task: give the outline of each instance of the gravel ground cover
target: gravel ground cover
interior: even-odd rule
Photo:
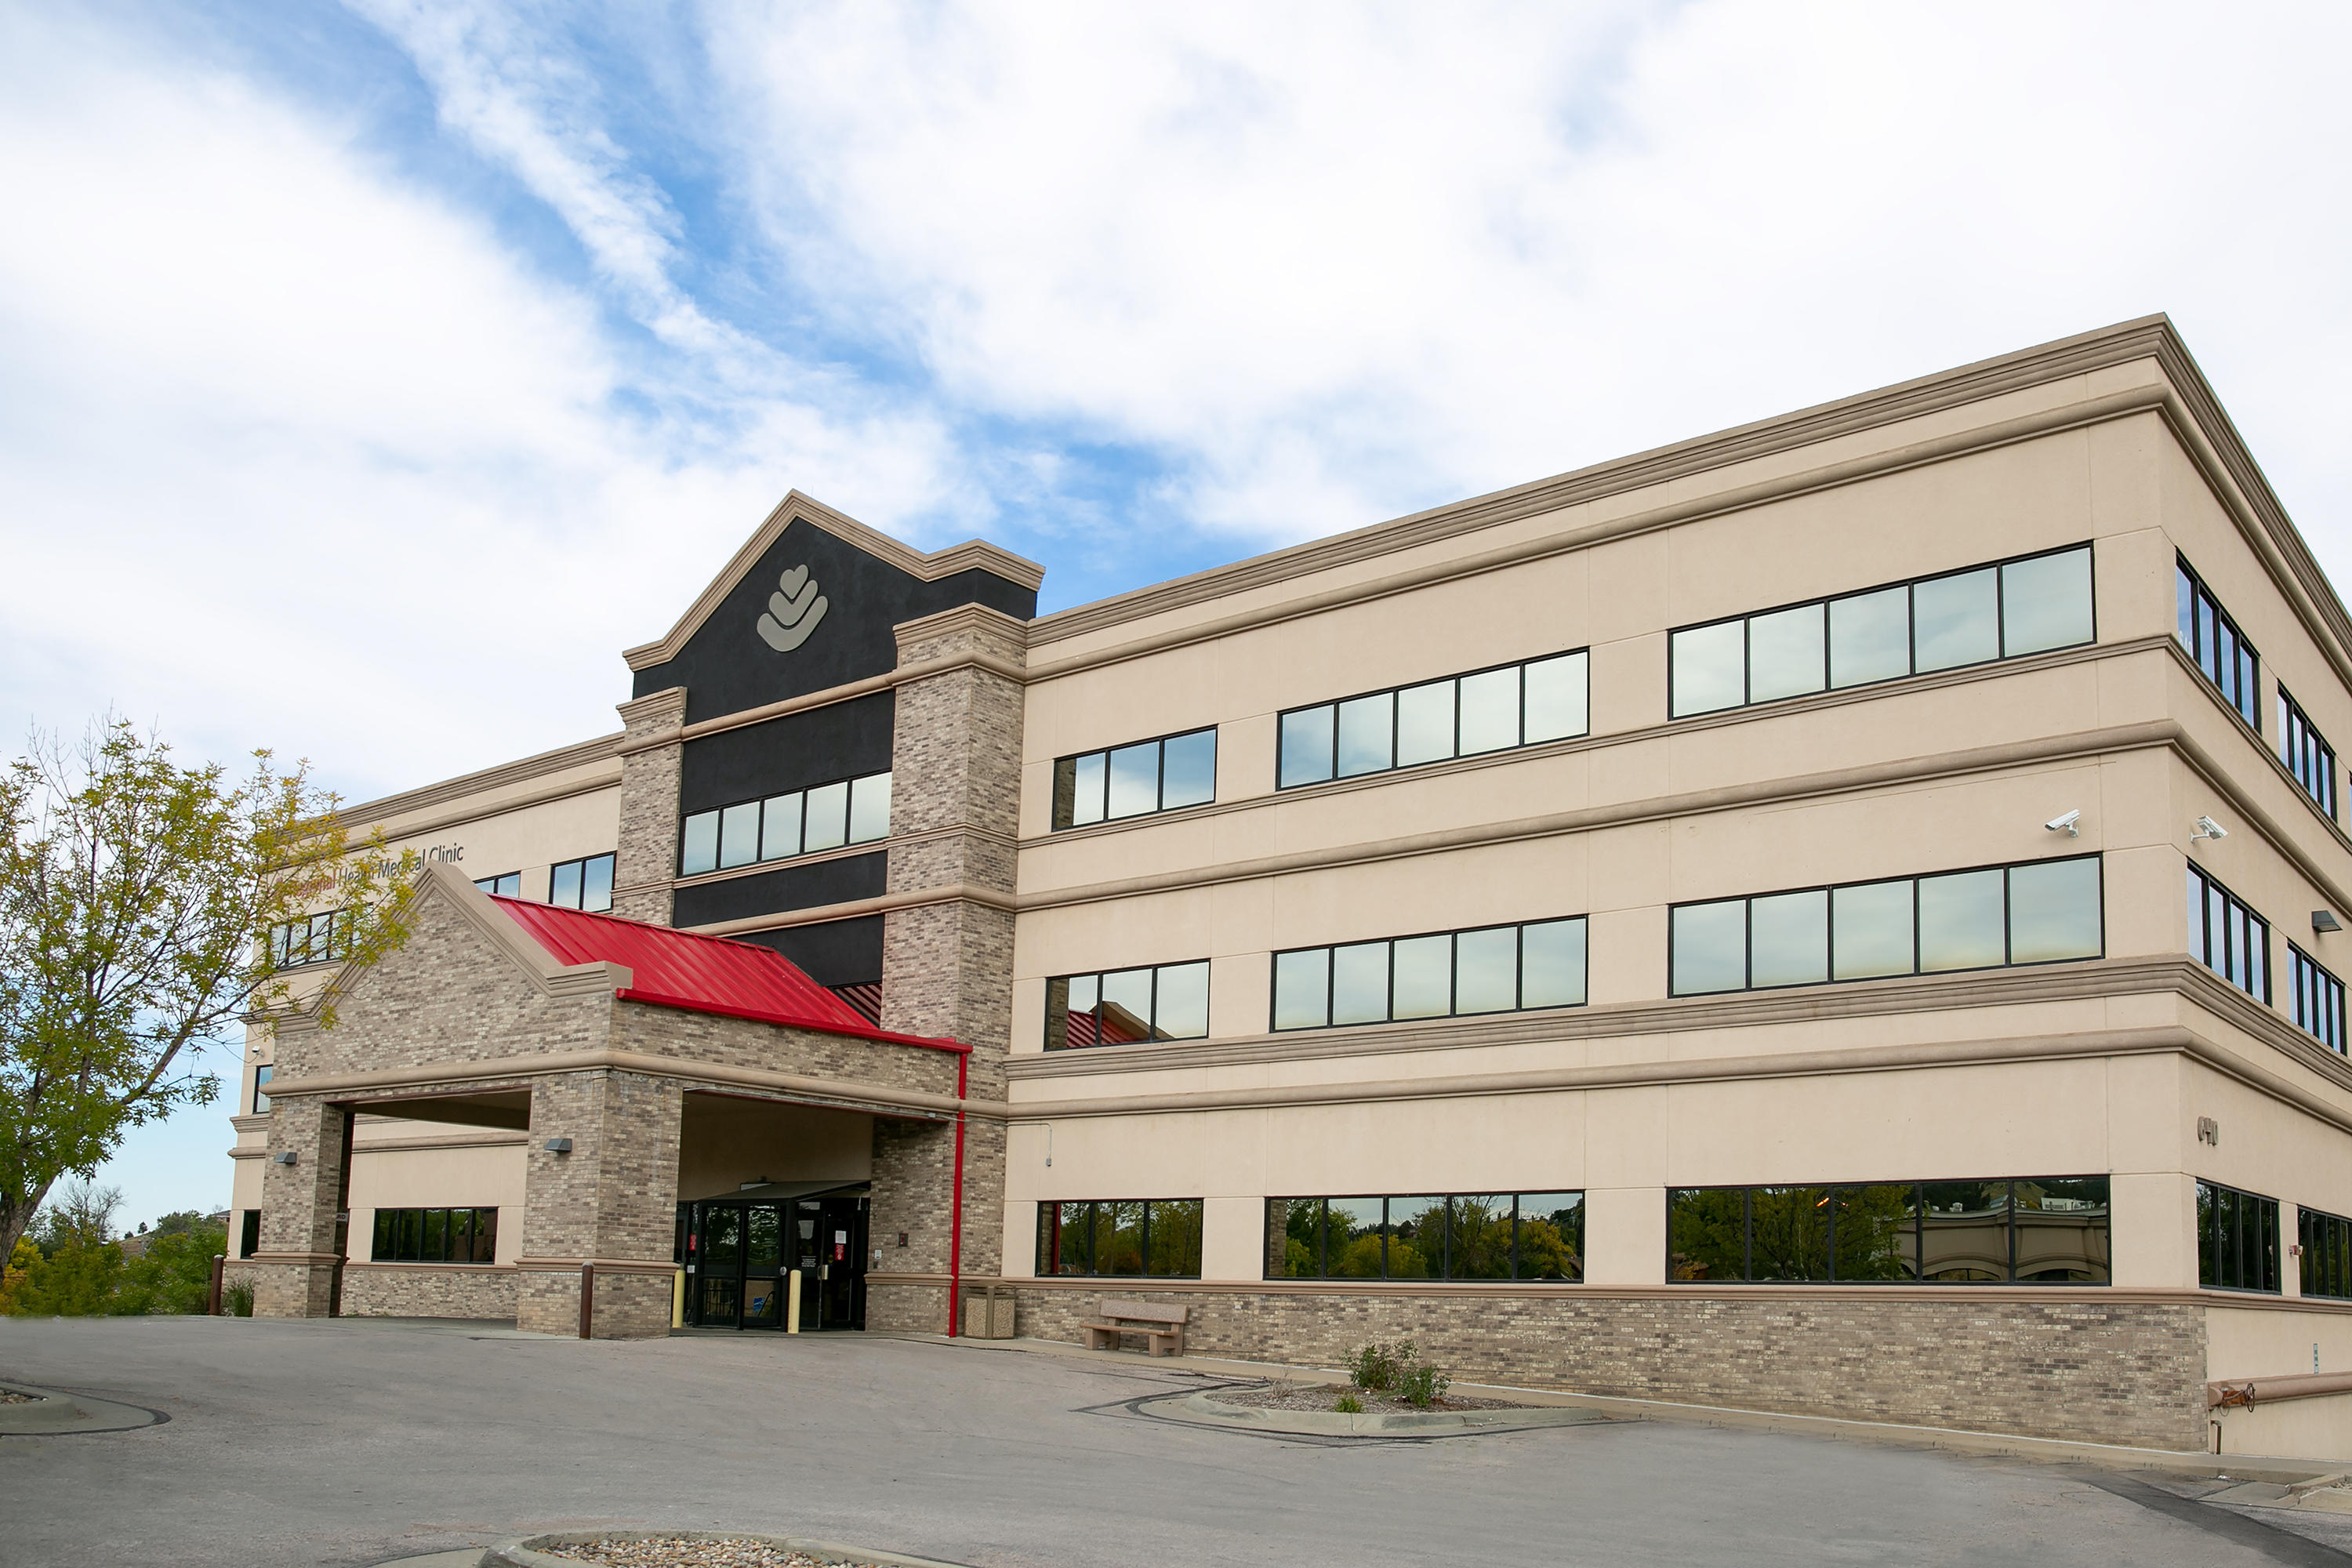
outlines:
[[[46,1396],[21,1393],[0,1388],[0,1404],[44,1403]]]
[[[751,1538],[699,1539],[682,1537],[611,1541],[547,1549],[547,1554],[618,1568],[875,1568],[851,1560],[821,1558]]]
[[[1424,1413],[1424,1409],[1389,1394],[1369,1393],[1345,1385],[1273,1382],[1247,1389],[1214,1390],[1211,1396],[1222,1403],[1256,1408],[1330,1412],[1340,1396],[1351,1394],[1361,1403],[1365,1414]],[[1528,1408],[1517,1402],[1499,1399],[1446,1396],[1433,1401],[1425,1411],[1453,1411]]]

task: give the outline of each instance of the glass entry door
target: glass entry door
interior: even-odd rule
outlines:
[[[712,1200],[680,1205],[680,1259],[688,1274],[686,1321],[691,1326],[781,1330],[785,1325],[791,1269],[802,1271],[801,1330],[806,1331],[864,1327],[867,1198],[850,1194],[826,1194],[778,1202]]]
[[[801,1328],[803,1331],[864,1327],[866,1199],[861,1196],[828,1196],[798,1199],[793,1205],[789,1267],[798,1267],[803,1272]]]

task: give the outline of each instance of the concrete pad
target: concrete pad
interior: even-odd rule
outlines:
[[[37,1403],[0,1403],[0,1436],[29,1436],[122,1431],[153,1425],[166,1418],[151,1410],[64,1391],[11,1383],[0,1383],[0,1389],[36,1395]]]

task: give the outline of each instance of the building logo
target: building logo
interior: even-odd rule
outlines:
[[[779,591],[771,595],[767,610],[758,618],[757,630],[763,642],[778,652],[790,652],[803,644],[824,618],[830,602],[820,595],[818,584],[811,579],[808,568],[804,563],[782,574],[779,579]]]

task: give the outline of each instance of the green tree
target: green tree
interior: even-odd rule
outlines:
[[[354,843],[331,795],[309,782],[307,764],[281,773],[264,751],[241,783],[217,764],[179,765],[164,743],[110,719],[96,723],[74,748],[39,734],[0,775],[0,1257],[11,1253],[55,1183],[67,1173],[90,1173],[116,1150],[125,1131],[215,1097],[219,1083],[195,1059],[250,1014],[266,1018],[302,1005],[333,1026],[339,982],[299,1002],[286,970],[310,955],[279,952],[270,929],[322,910],[341,909],[335,942],[347,975],[404,942],[415,855],[388,858],[380,835]]]
[[[125,1263],[119,1287],[107,1310],[116,1314],[202,1313],[209,1303],[212,1258],[226,1252],[226,1230],[195,1216],[172,1215],[164,1221],[194,1217],[196,1223],[168,1230],[162,1225],[150,1233],[144,1254]]]
[[[86,1316],[105,1313],[111,1308],[125,1267],[122,1248],[114,1235],[112,1220],[121,1200],[117,1189],[95,1187],[85,1181],[69,1184],[42,1213],[36,1241],[38,1257],[29,1264],[24,1282],[13,1294],[11,1312],[26,1316]]]

